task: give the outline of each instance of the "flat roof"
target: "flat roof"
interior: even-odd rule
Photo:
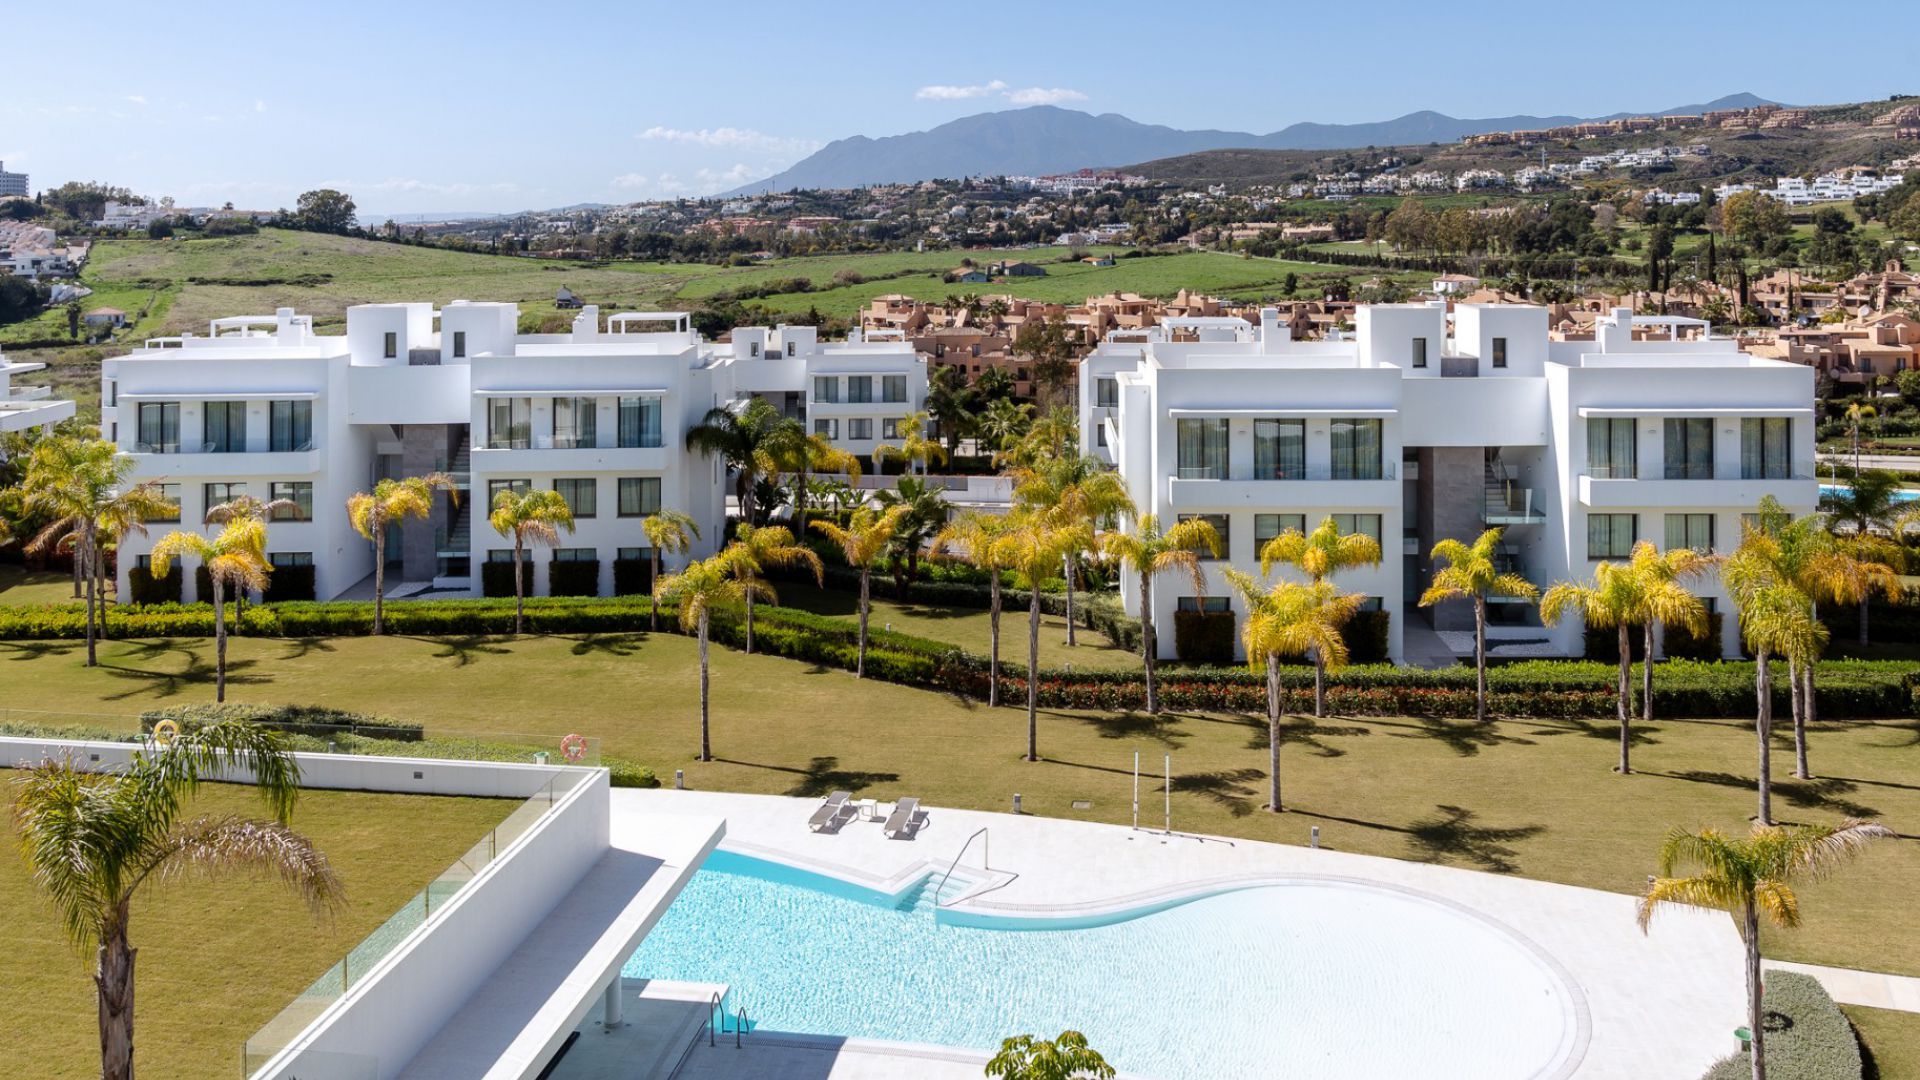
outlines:
[[[1688,417],[1771,417],[1810,418],[1815,414],[1811,408],[1761,406],[1747,407],[1696,407],[1663,404],[1638,406],[1582,407],[1577,410],[1581,418],[1621,418],[1654,415]]]
[[[1308,407],[1289,406],[1265,408],[1250,408],[1239,406],[1225,406],[1212,408],[1200,407],[1172,408],[1167,410],[1168,415],[1174,417],[1208,417],[1231,416],[1268,417],[1317,416],[1359,417],[1385,417],[1399,415],[1398,408]]]

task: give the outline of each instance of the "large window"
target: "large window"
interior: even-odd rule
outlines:
[[[1636,514],[1588,514],[1588,558],[1595,559],[1624,558],[1630,556],[1635,539],[1636,527]]]
[[[487,447],[494,449],[526,449],[530,447],[531,422],[531,397],[497,397],[487,400]]]
[[[1254,549],[1256,556],[1271,541],[1289,530],[1301,532],[1305,532],[1305,518],[1303,514],[1257,513],[1254,517]]]
[[[155,516],[147,519],[148,523],[178,523],[181,519],[181,485],[177,483],[163,483],[154,485],[160,495],[173,509],[165,516]]]
[[[179,430],[179,402],[141,402],[138,406],[138,434],[137,451],[145,453],[178,453],[180,449]]]
[[[312,432],[312,402],[303,400],[270,402],[270,449],[275,452],[304,451],[313,449]]]
[[[903,375],[887,375],[882,377],[882,401],[888,403],[905,403],[907,399],[907,377]]]
[[[1787,418],[1744,418],[1742,422],[1741,465],[1743,479],[1787,479],[1791,477],[1791,420]]]
[[[553,562],[592,562],[597,561],[597,548],[555,548],[552,557]]]
[[[847,378],[847,403],[871,403],[873,399],[873,378],[869,376],[852,376]]]
[[[1176,422],[1178,464],[1177,477],[1184,479],[1226,479],[1228,474],[1228,420],[1224,418],[1214,419],[1180,418]]]
[[[837,419],[831,418],[816,418],[814,422],[814,435],[831,440],[839,440],[839,423]]]
[[[1707,418],[1670,418],[1665,421],[1665,478],[1671,480],[1709,480],[1714,478],[1713,421]]]
[[[657,477],[623,477],[618,479],[618,503],[617,512],[619,517],[644,517],[660,511],[662,480]]]
[[[205,404],[205,439],[207,452],[222,453],[237,453],[246,451],[246,403],[242,401],[210,401]]]
[[[1383,475],[1382,461],[1383,451],[1381,419],[1336,418],[1331,423],[1332,479],[1381,479]]]
[[[1176,610],[1180,612],[1195,613],[1227,613],[1231,611],[1230,598],[1209,596],[1204,597],[1188,596],[1179,596],[1176,602]]]
[[[314,565],[312,552],[275,552],[269,554],[268,558],[271,565],[276,568],[295,567],[310,567]]]
[[[552,399],[552,445],[556,448],[590,448],[597,446],[597,399],[590,397],[557,397]]]
[[[888,440],[901,439],[901,426],[904,418],[889,417],[882,420],[882,438]]]
[[[848,422],[848,439],[852,441],[867,440],[872,438],[872,418],[851,418]]]
[[[1665,546],[1667,550],[1691,549],[1701,553],[1710,553],[1714,547],[1714,531],[1715,515],[1708,513],[1670,513],[1665,516]]]
[[[479,511],[484,514],[489,513],[501,492],[510,491],[521,494],[531,489],[531,480],[523,479],[494,479],[487,482],[487,502],[485,507]]]
[[[1100,377],[1095,379],[1096,407],[1109,408],[1117,407],[1117,379],[1112,377]]]
[[[203,485],[203,501],[202,515],[216,507],[246,495],[246,484],[236,482],[216,482]]]
[[[840,402],[839,387],[839,381],[838,377],[822,376],[817,376],[814,380],[813,400],[817,403],[836,403]]]
[[[1306,422],[1302,419],[1256,419],[1254,423],[1254,463],[1255,477],[1261,479],[1304,479],[1306,474]]]
[[[313,483],[302,482],[274,482],[270,484],[270,501],[277,502],[284,500],[294,505],[290,507],[280,507],[273,512],[273,521],[311,521],[313,516]]]
[[[1183,514],[1179,516],[1179,521],[1200,520],[1210,524],[1217,535],[1220,554],[1218,558],[1230,558],[1230,516],[1226,514]],[[1198,554],[1201,559],[1206,560],[1216,558],[1212,551],[1202,549]]]
[[[596,517],[597,511],[597,481],[592,478],[554,480],[554,490],[560,494],[576,519]]]
[[[660,448],[663,444],[661,399],[656,396],[624,396],[619,399],[618,414],[618,435],[620,448]]]
[[[1362,534],[1370,537],[1377,543],[1382,543],[1382,515],[1375,513],[1368,514],[1336,514],[1332,515],[1336,527],[1341,534]]]
[[[1637,422],[1632,418],[1590,418],[1587,422],[1587,442],[1588,474],[1596,478],[1631,479],[1637,477]]]

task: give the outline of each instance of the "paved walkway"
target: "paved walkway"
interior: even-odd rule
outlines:
[[[1772,960],[1764,960],[1764,966],[1769,969],[1795,972],[1809,975],[1818,979],[1835,1001],[1844,1004],[1915,1013],[1920,1013],[1920,978],[1873,972]]]

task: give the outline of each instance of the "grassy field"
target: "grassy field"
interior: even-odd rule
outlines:
[[[875,595],[871,603],[869,624],[952,644],[980,656],[987,656],[991,643],[990,612],[904,603]],[[1142,666],[1138,654],[1111,645],[1103,635],[1080,628],[1076,647],[1067,647],[1064,617],[1041,614],[1040,662],[1043,667],[1117,668],[1132,669]],[[857,620],[857,596],[843,591],[818,589],[805,584],[782,583],[777,587],[782,605]],[[1024,670],[1027,654],[1028,613],[1026,608],[1008,605],[1001,620],[1001,657],[1003,665]],[[874,594],[886,592],[888,585],[875,581]]]
[[[1264,814],[1266,744],[1264,718],[1230,715],[1140,716],[1046,710],[1040,718],[1041,763],[1023,763],[1025,714],[776,658],[713,650],[713,763],[696,763],[698,693],[693,641],[673,635],[623,634],[524,638],[232,640],[232,696],[239,701],[324,704],[412,718],[446,731],[578,732],[601,737],[604,751],[651,765],[664,776],[682,767],[692,788],[816,796],[838,788],[882,798],[912,793],[932,805],[1004,810],[1017,790],[1029,812],[1118,823],[1128,821],[1132,757],[1173,756],[1175,828],[1299,844],[1316,824],[1329,847],[1633,893],[1643,884],[1662,836],[1674,825],[1744,829],[1752,807],[1752,733],[1748,723],[1660,721],[1639,731],[1635,776],[1612,775],[1613,727],[1589,721],[1454,722],[1388,718],[1290,719],[1284,748],[1287,814]],[[1783,742],[1775,757],[1777,811],[1787,820],[1832,821],[1851,814],[1879,818],[1909,838],[1880,845],[1835,880],[1803,888],[1804,928],[1766,938],[1770,956],[1920,975],[1920,941],[1908,931],[1913,883],[1920,875],[1920,726],[1909,723],[1818,725],[1812,746],[1817,782],[1792,781]],[[211,699],[209,644],[201,639],[106,643],[101,668],[84,669],[78,643],[0,643],[0,670],[10,706],[130,716],[143,708]]]
[[[235,1076],[241,1043],[355,944],[463,853],[516,805],[505,800],[314,791],[303,794],[293,824],[326,852],[345,884],[346,907],[330,920],[315,920],[276,883],[231,877],[216,884],[184,883],[144,892],[136,898],[131,931],[138,950],[136,1064],[139,1074],[157,1077]],[[0,908],[8,916],[0,925],[0,1042],[5,1048],[8,1075],[63,1080],[100,1075],[91,960],[74,952],[16,856],[11,819],[0,814]],[[203,790],[192,812],[260,815],[260,802],[245,788],[219,785]]]
[[[15,606],[54,603],[69,603],[73,601],[72,578],[69,574],[32,570],[11,563],[0,563],[0,606]]]
[[[1920,1014],[1852,1006],[1842,1006],[1843,1010],[1853,1022],[1872,1059],[1872,1067],[1865,1075],[1878,1080],[1920,1080]]]

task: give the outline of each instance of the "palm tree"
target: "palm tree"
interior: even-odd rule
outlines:
[[[876,461],[900,460],[907,471],[918,471],[924,475],[935,461],[944,465],[948,459],[947,449],[937,440],[926,436],[931,417],[924,411],[916,411],[901,419],[898,426],[901,442],[900,446],[880,445],[873,451]]]
[[[1032,403],[1017,403],[1005,397],[992,402],[981,417],[979,423],[981,433],[990,448],[997,454],[1004,454],[1018,444],[1032,426]]]
[[[1710,623],[1705,605],[1687,586],[1709,571],[1719,563],[1717,557],[1687,548],[1675,548],[1661,553],[1650,542],[1642,541],[1633,548],[1630,558],[1631,571],[1638,578],[1643,600],[1641,619],[1643,633],[1642,700],[1642,720],[1650,723],[1653,719],[1653,666],[1655,631],[1661,627],[1683,627],[1696,636],[1707,633]]]
[[[648,540],[651,560],[651,580],[657,582],[661,576],[663,553],[682,554],[689,550],[693,541],[701,538],[697,523],[687,513],[666,508],[644,518],[641,523],[642,529]],[[659,627],[657,594],[650,590],[650,627],[657,632]]]
[[[1013,571],[1018,584],[1029,591],[1028,664],[1026,687],[1028,722],[1028,761],[1037,761],[1037,684],[1041,590],[1070,552],[1085,549],[1092,537],[1082,524],[1053,525],[1041,514],[1023,513],[1010,530],[996,541],[997,558]]]
[[[1473,603],[1475,623],[1476,719],[1483,723],[1488,720],[1486,644],[1487,600],[1489,596],[1513,597],[1533,601],[1539,596],[1538,588],[1518,574],[1500,572],[1497,562],[1498,548],[1504,529],[1492,528],[1484,531],[1470,546],[1455,539],[1443,539],[1432,549],[1431,558],[1448,564],[1434,573],[1433,580],[1418,603],[1424,607],[1454,599],[1470,599]]]
[[[164,752],[139,752],[125,769],[103,775],[82,773],[69,758],[50,758],[25,770],[14,782],[13,811],[23,857],[37,887],[48,897],[75,948],[94,952],[102,1080],[132,1080],[136,949],[130,943],[131,904],[143,884],[249,870],[279,879],[319,913],[338,906],[342,887],[324,855],[287,826],[298,792],[299,768],[276,734],[252,722],[226,721],[190,728],[176,737]],[[208,816],[182,822],[181,811],[202,782],[225,778],[237,766],[248,769],[273,815],[270,821]]]
[[[709,559],[692,562],[680,572],[655,581],[655,599],[677,603],[679,623],[683,631],[697,634],[700,664],[701,762],[711,761],[709,716],[710,710],[709,631],[711,610],[715,605],[740,602],[757,590],[761,596],[772,599],[772,590],[764,582],[739,575],[734,564],[742,557],[737,550],[729,549]]]
[[[757,478],[778,472],[779,467],[773,452],[780,443],[794,438],[790,430],[801,427],[797,421],[783,418],[771,404],[754,396],[736,409],[718,405],[708,410],[701,422],[689,428],[684,439],[688,449],[719,456],[735,475],[735,492],[742,522],[753,523],[756,519],[753,491]],[[784,428],[790,429],[786,434],[777,434]]]
[[[1863,420],[1877,418],[1877,410],[1871,405],[1856,399],[1847,406],[1844,416],[1849,425],[1854,461],[1854,470],[1856,482],[1860,477],[1861,470],[1860,465],[1861,452],[1860,439],[1860,431]]]
[[[1892,575],[1903,569],[1906,551],[1900,541],[1913,511],[1902,511],[1900,475],[1883,469],[1860,472],[1857,468],[1848,486],[1822,496],[1828,530],[1840,534],[1834,526],[1850,525],[1850,534],[1843,537],[1855,560],[1880,564],[1888,573],[1876,578],[1877,587],[1891,596],[1898,592]],[[1845,601],[1858,604],[1858,645],[1869,645],[1869,604],[1872,587]]]
[[[1084,1035],[1076,1031],[1066,1030],[1055,1040],[1036,1039],[1025,1034],[1003,1040],[1000,1050],[985,1067],[985,1075],[1003,1080],[1111,1080],[1117,1073],[1096,1050],[1091,1049]]]
[[[1349,654],[1341,629],[1357,612],[1363,596],[1342,592],[1327,579],[1303,583],[1284,580],[1268,586],[1245,574],[1229,569],[1226,575],[1248,604],[1248,616],[1241,629],[1250,667],[1266,673],[1269,733],[1270,812],[1282,810],[1280,772],[1281,658],[1291,656],[1312,657],[1316,664],[1316,709],[1324,710],[1323,671],[1345,667]]]
[[[529,543],[557,547],[561,527],[571,534],[575,527],[573,515],[564,498],[556,490],[507,487],[496,494],[489,518],[490,524],[500,536],[512,538],[515,606],[514,635],[522,634],[524,619],[524,593],[523,560]]]
[[[860,572],[860,596],[858,646],[856,677],[863,678],[867,644],[870,607],[870,581],[872,569],[887,552],[895,532],[908,512],[905,507],[895,506],[883,512],[872,506],[861,506],[854,511],[846,527],[833,522],[813,521],[813,527],[839,546],[847,563]]]
[[[924,480],[911,476],[901,476],[894,489],[879,491],[874,498],[875,505],[885,509],[899,507],[905,510],[892,537],[889,550],[898,599],[907,600],[907,586],[917,579],[922,550],[947,522],[951,509],[939,488],[929,486]]]
[[[1002,573],[1009,568],[998,540],[1012,531],[1015,523],[1008,515],[975,510],[964,513],[949,523],[935,538],[934,550],[938,551],[957,546],[964,549],[967,562],[988,575],[990,599],[990,662],[989,707],[997,707],[999,703],[1000,621],[1002,610]]]
[[[1629,775],[1632,703],[1631,652],[1631,631],[1639,622],[1646,607],[1644,582],[1633,570],[1631,564],[1602,561],[1596,565],[1593,577],[1587,583],[1560,582],[1547,589],[1540,606],[1543,621],[1549,625],[1557,624],[1566,614],[1578,612],[1587,629],[1616,629],[1619,654],[1617,686],[1617,718],[1619,726],[1619,760],[1617,771],[1622,775]]]
[[[373,634],[384,634],[384,580],[386,535],[389,524],[403,524],[407,516],[425,520],[430,516],[433,505],[433,493],[436,489],[447,491],[450,500],[457,504],[458,491],[453,478],[441,471],[422,476],[400,479],[382,478],[371,493],[359,492],[350,497],[346,504],[349,521],[355,530],[373,543],[375,558],[375,605]]]
[[[1758,761],[1758,821],[1772,825],[1770,763],[1772,720],[1772,686],[1771,661],[1774,656],[1809,658],[1823,648],[1827,632],[1816,616],[1812,598],[1797,587],[1778,538],[1762,530],[1748,528],[1738,549],[1724,562],[1722,578],[1737,607],[1744,641],[1755,656],[1756,674]]]
[[[244,591],[258,591],[266,587],[271,569],[265,554],[267,532],[264,522],[240,515],[229,520],[217,535],[210,538],[196,532],[174,531],[163,537],[155,544],[151,553],[152,572],[159,577],[165,577],[174,558],[184,556],[195,557],[207,570],[213,593],[216,657],[216,702],[223,702],[226,683],[227,630],[224,601],[227,590],[231,587],[237,597]]]
[[[797,542],[792,532],[781,526],[754,526],[742,523],[736,530],[735,539],[727,548],[734,556],[729,569],[745,583],[745,653],[753,653],[755,600],[757,591],[764,591],[771,601],[777,600],[771,587],[757,582],[757,577],[770,567],[787,568],[799,566],[811,569],[818,584],[824,585],[824,568],[818,554]]]
[[[808,433],[798,424],[777,426],[769,440],[771,460],[779,474],[792,477],[794,485],[792,530],[796,536],[805,536],[809,480],[815,472],[839,472],[857,482],[861,474],[860,460],[857,456],[836,446],[823,436]]]
[[[1219,536],[1211,524],[1199,518],[1180,521],[1163,533],[1154,514],[1141,517],[1133,533],[1115,531],[1103,533],[1097,538],[1103,554],[1131,568],[1139,578],[1141,646],[1144,665],[1146,708],[1151,715],[1160,712],[1155,674],[1157,657],[1155,636],[1152,581],[1156,574],[1167,571],[1182,571],[1192,582],[1197,594],[1205,594],[1206,583],[1199,553],[1203,548],[1219,559],[1222,553]]]
[[[1670,904],[1728,910],[1736,920],[1743,943],[1752,1078],[1765,1079],[1765,1030],[1759,933],[1761,917],[1786,930],[1801,924],[1800,905],[1792,887],[1795,878],[1820,879],[1857,856],[1869,841],[1895,835],[1877,823],[1848,819],[1838,826],[1811,825],[1791,827],[1756,824],[1747,837],[1732,837],[1711,828],[1694,833],[1675,828],[1664,841],[1659,856],[1659,875],[1650,880],[1638,906],[1638,923],[1645,933],[1657,909]],[[1693,868],[1691,876],[1674,877],[1680,867]]]
[[[27,550],[38,553],[66,541],[73,547],[77,578],[83,579],[86,607],[87,666],[97,666],[97,642],[104,619],[104,552],[107,541],[130,531],[144,531],[145,520],[170,514],[178,508],[163,497],[157,485],[127,483],[135,462],[109,442],[53,436],[36,442],[22,478],[23,510],[54,519],[28,541]]]
[[[1341,534],[1333,517],[1327,517],[1309,534],[1290,528],[1269,541],[1258,554],[1262,576],[1271,575],[1274,566],[1284,563],[1293,567],[1314,583],[1323,583],[1342,570],[1365,566],[1377,566],[1382,560],[1380,543],[1372,537],[1359,533]],[[1315,717],[1325,717],[1325,658],[1315,655]]]
[[[1085,543],[1065,550],[1067,645],[1077,646],[1074,610],[1079,558],[1090,546],[1095,529],[1110,528],[1123,516],[1135,513],[1135,506],[1120,475],[1096,458],[1076,453],[1073,430],[1061,416],[1062,410],[1054,410],[1032,430],[1024,444],[1034,455],[1008,471],[1014,485],[1014,506],[1045,516],[1064,536],[1084,538]]]

